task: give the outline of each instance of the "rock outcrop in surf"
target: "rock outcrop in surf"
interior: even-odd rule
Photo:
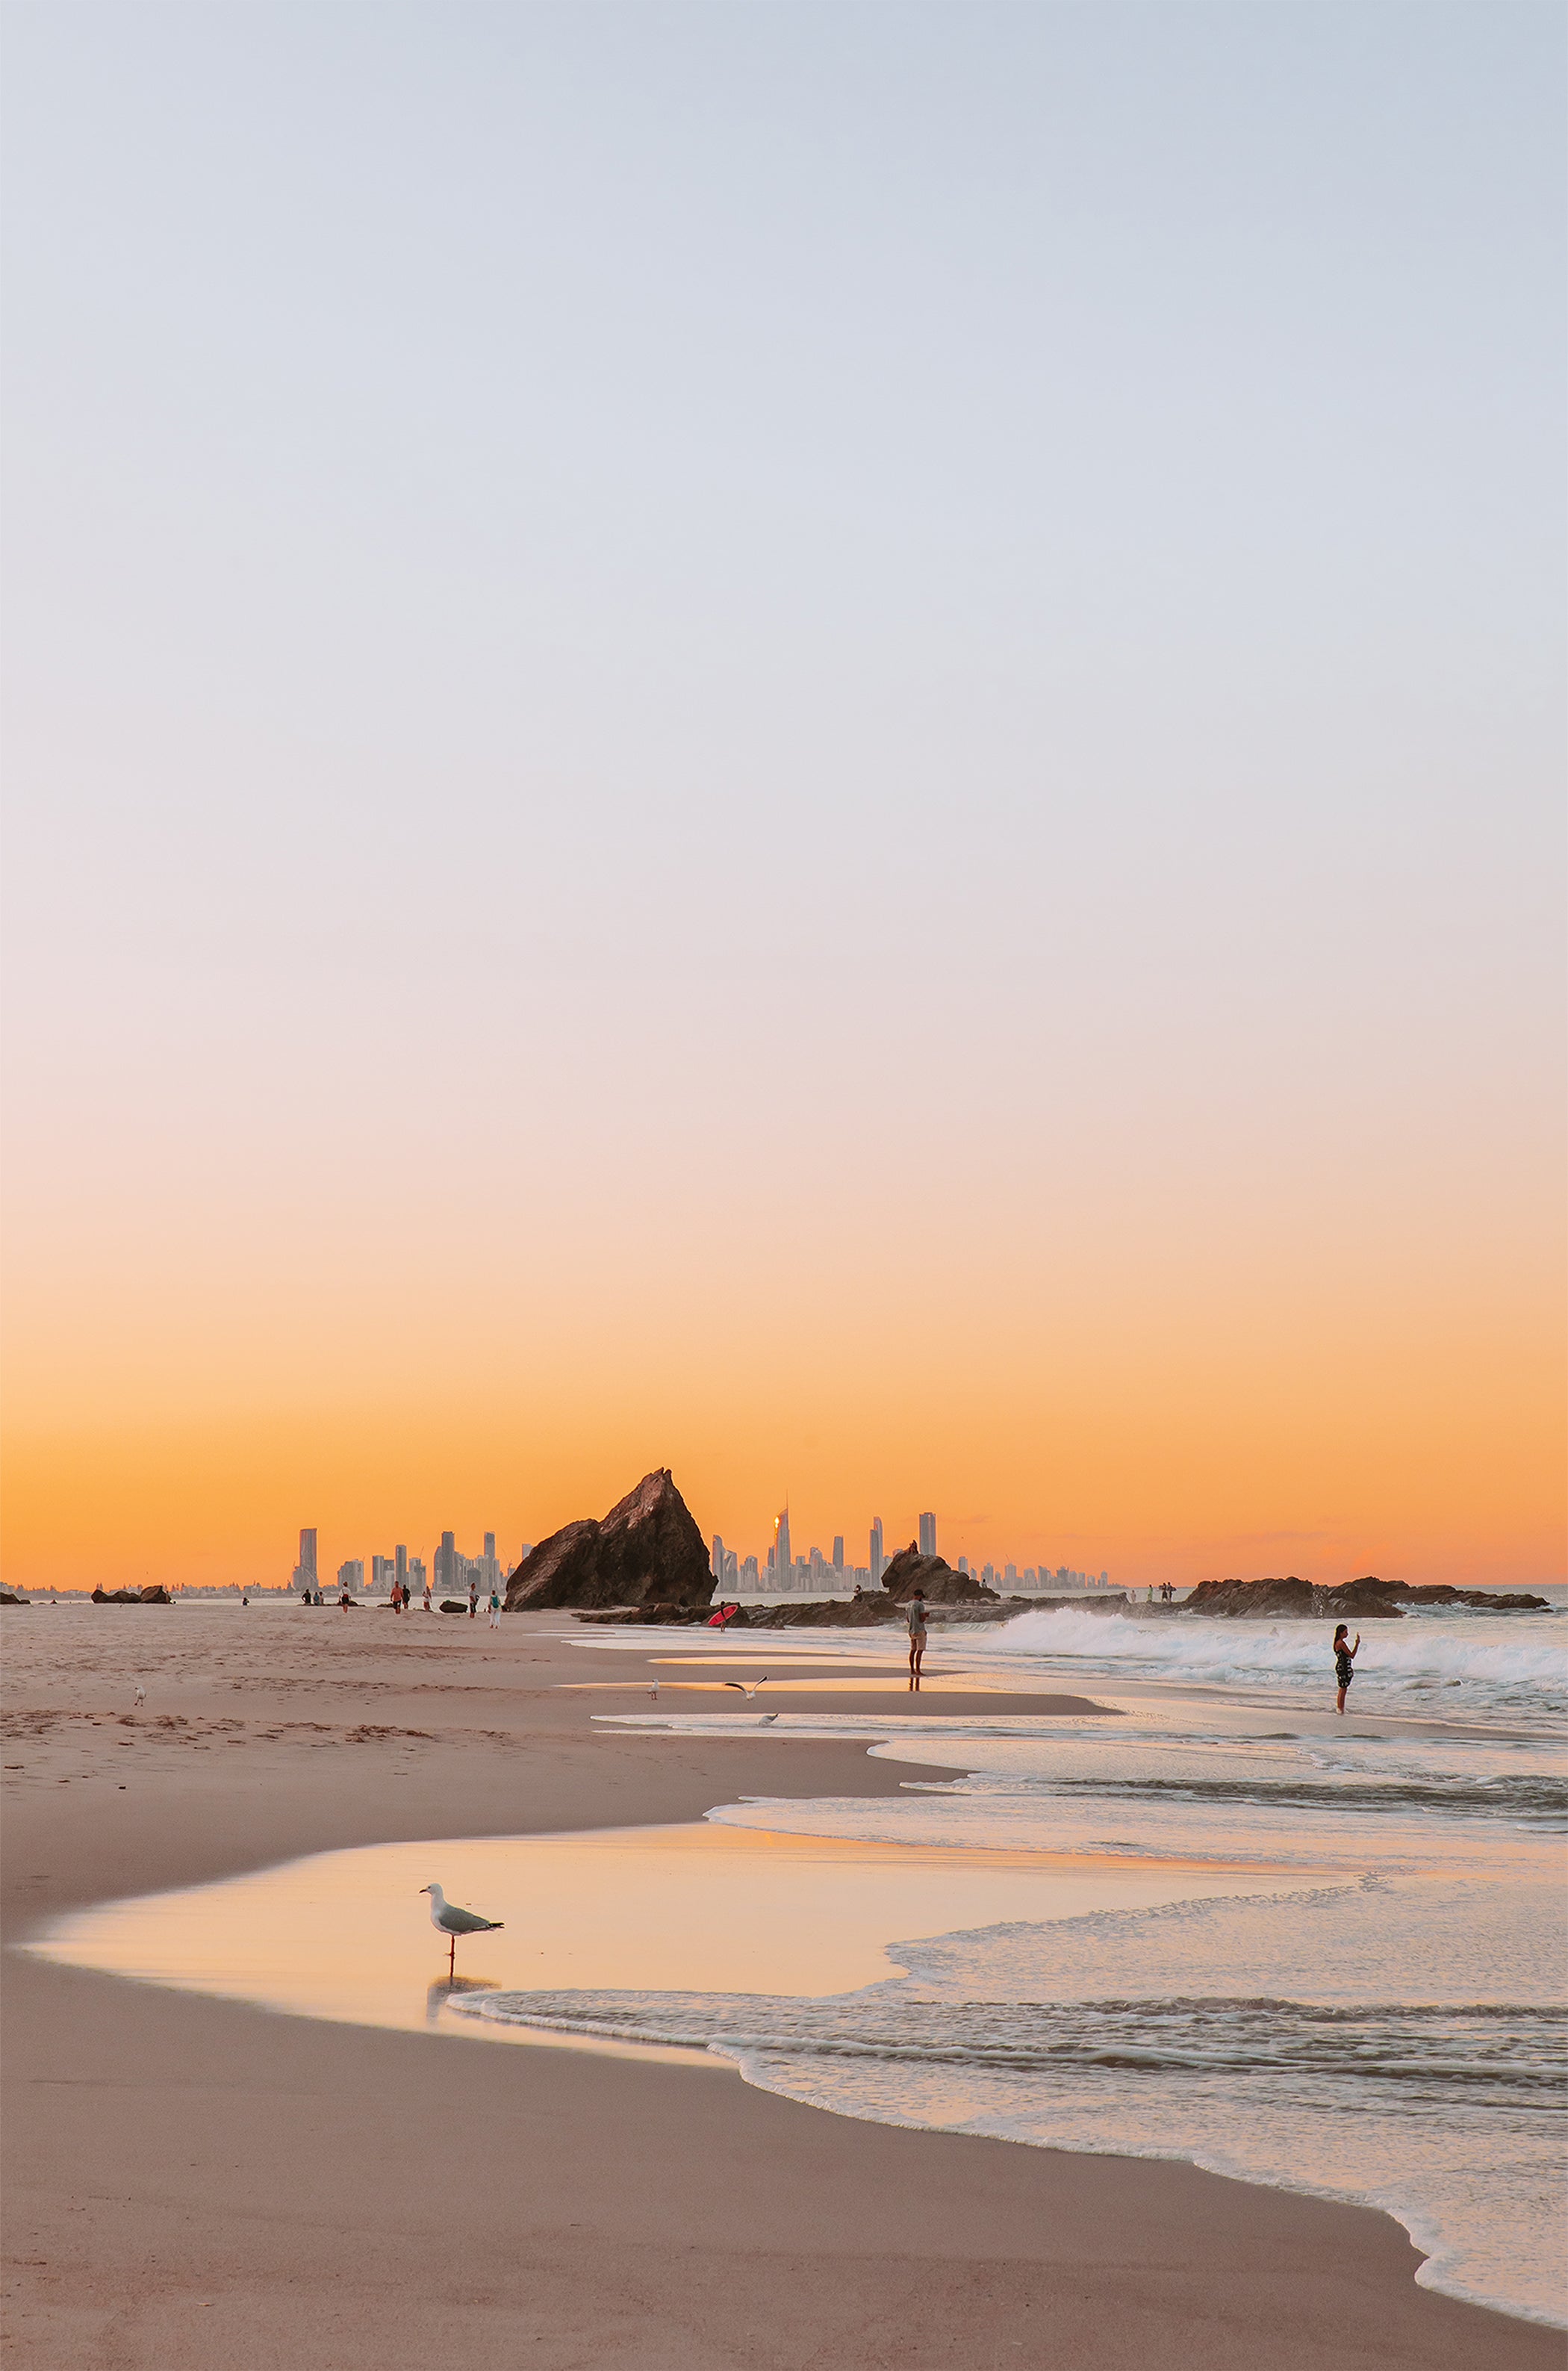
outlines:
[[[1355,1621],[1402,1618],[1401,1610],[1406,1605],[1459,1605],[1486,1612],[1549,1611],[1548,1601],[1539,1596],[1466,1590],[1446,1585],[1412,1585],[1366,1576],[1330,1588],[1292,1576],[1248,1580],[1234,1579],[1202,1582],[1193,1589],[1181,1610],[1184,1613],[1239,1618],[1276,1619],[1307,1618]]]
[[[703,1538],[667,1468],[649,1473],[604,1519],[582,1519],[569,1524],[535,1546],[508,1579],[504,1601],[508,1611],[589,1608],[698,1607],[709,1603],[714,1582]]]
[[[977,1601],[1000,1602],[997,1592],[972,1575],[956,1571],[940,1556],[922,1556],[914,1542],[905,1549],[897,1553],[883,1568],[881,1584],[894,1603],[905,1603],[918,1587],[930,1604],[949,1604]]]

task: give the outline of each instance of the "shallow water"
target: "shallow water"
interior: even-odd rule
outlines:
[[[1093,1693],[1108,1717],[924,1716],[782,1712],[776,1727],[865,1739],[875,1756],[927,1765],[900,1798],[744,1802],[712,1814],[721,1823],[907,1845],[1078,1851],[1148,1864],[1161,1856],[1300,1868],[1298,1889],[1102,1915],[992,1925],[897,1946],[906,1974],[823,2008],[780,1998],[552,2002],[545,2013],[574,2030],[679,2031],[732,2057],[755,2081],[839,2111],[1095,2151],[1181,2157],[1220,2170],[1389,2208],[1430,2253],[1424,2282],[1517,2312],[1564,2321],[1562,2122],[1568,1934],[1562,1837],[1568,1804],[1562,1753],[1568,1681],[1562,1616],[1424,1615],[1368,1626],[1348,1718],[1334,1716],[1326,1625],[1147,1621],[1068,1610],[932,1637],[936,1677],[971,1689],[1073,1688]],[[744,1732],[749,1716],[702,1714],[626,1710],[618,1722]],[[888,1644],[858,1635],[843,1641],[850,1664],[885,1665]],[[545,2004],[494,2001],[488,2016],[540,2014]],[[764,1641],[732,1639],[729,1652],[766,1661]]]

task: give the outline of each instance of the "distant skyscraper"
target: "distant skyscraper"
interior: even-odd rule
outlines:
[[[353,1559],[343,1562],[338,1569],[338,1580],[340,1590],[363,1590],[364,1579],[364,1567],[363,1559]]]
[[[451,1593],[457,1588],[456,1556],[454,1532],[449,1530],[444,1532],[433,1559],[435,1588]]]
[[[833,1542],[832,1557],[833,1567],[837,1575],[842,1579],[845,1564],[844,1541],[843,1535],[836,1535]]]
[[[725,1546],[721,1535],[715,1534],[711,1538],[709,1565],[710,1572],[716,1583],[722,1586],[725,1574]]]
[[[935,1556],[937,1553],[937,1520],[933,1511],[920,1514],[918,1525],[918,1536],[919,1551],[922,1556]]]
[[[794,1579],[789,1509],[787,1505],[776,1520],[776,1581],[778,1588],[787,1589],[793,1587]]]
[[[316,1528],[302,1528],[300,1533],[299,1561],[293,1574],[293,1586],[297,1590],[308,1589],[313,1592],[318,1588],[317,1568],[317,1532]]]
[[[377,1555],[371,1557],[371,1585],[374,1590],[385,1585],[389,1589],[394,1585],[396,1574],[396,1562],[394,1558]]]
[[[398,1544],[395,1549],[395,1583],[400,1589],[409,1583],[409,1562],[406,1544]]]
[[[876,1517],[871,1522],[870,1537],[870,1571],[871,1586],[875,1588],[881,1586],[884,1562],[883,1532],[882,1519]]]

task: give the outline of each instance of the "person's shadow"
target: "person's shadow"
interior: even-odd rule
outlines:
[[[441,1978],[428,1987],[426,2000],[427,2023],[433,2027],[439,2024],[445,2003],[453,1995],[478,1993],[501,1989],[492,1980],[463,1976]]]

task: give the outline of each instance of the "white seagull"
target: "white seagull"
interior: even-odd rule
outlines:
[[[450,1940],[449,1973],[455,1974],[455,1942],[458,1937],[501,1930],[505,1923],[490,1921],[470,1911],[447,1903],[440,1883],[432,1883],[419,1891],[431,1896],[431,1917],[432,1925]]]
[[[767,1683],[768,1675],[763,1674],[749,1687],[741,1683],[732,1680],[727,1680],[721,1683],[723,1686],[740,1693],[749,1700],[755,1696],[758,1689]]]
[[[145,1701],[146,1692],[144,1685],[138,1681],[135,1685],[133,1696],[133,1705],[139,1706]]]

